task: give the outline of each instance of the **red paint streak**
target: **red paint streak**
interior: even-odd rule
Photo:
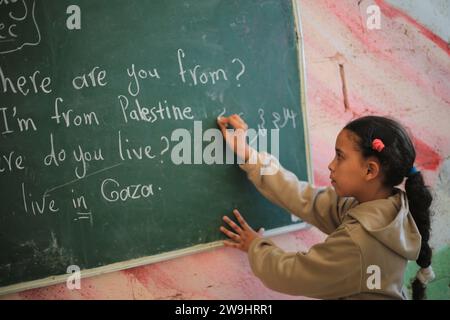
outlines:
[[[349,31],[368,51],[392,66],[393,70],[397,70],[402,73],[404,77],[415,84],[418,88],[422,88],[426,90],[430,93],[439,97],[446,102],[450,102],[450,93],[446,83],[441,84],[439,77],[436,73],[428,73],[424,75],[423,71],[417,68],[417,61],[410,61],[412,58],[405,54],[399,55],[392,49],[396,46],[389,34],[377,32],[365,32],[359,19],[359,13],[351,12],[357,8],[345,5],[336,6],[335,2],[325,1],[325,6]]]
[[[422,140],[412,134],[411,138],[413,141],[416,153],[416,164],[420,169],[433,171],[437,171],[443,159],[441,155],[437,152],[429,145]],[[364,116],[369,115],[380,115],[380,111],[378,111],[376,106],[371,105],[358,96],[357,94],[352,95],[352,99],[354,102],[354,106],[353,110],[354,119]],[[399,105],[394,105],[387,109],[394,110],[399,110]],[[400,124],[405,125],[402,121],[397,118],[401,115],[397,115],[393,118],[400,122]],[[361,106],[365,106],[366,108],[362,110]]]
[[[412,134],[411,138],[413,141],[416,153],[416,164],[420,169],[433,171],[437,171],[443,159],[441,155],[429,145],[422,140]],[[363,99],[358,96],[357,94],[352,95],[352,99],[354,102],[354,107],[352,111],[355,119],[363,116],[370,115],[380,115],[380,111],[378,111],[376,106],[371,105]],[[387,109],[391,110],[399,110],[399,105],[393,105]],[[394,118],[401,123],[399,124],[405,125],[402,121],[398,119],[400,115],[397,114]],[[362,110],[361,106],[367,107]]]
[[[426,27],[411,17],[400,10],[388,4],[383,0],[375,0],[375,1],[385,15],[390,18],[395,18],[399,17],[405,19],[409,23],[416,27],[419,31],[421,33],[439,47],[450,56],[450,49],[447,43],[441,38]]]
[[[179,289],[179,285],[174,281],[174,278],[167,274],[168,273],[163,270],[166,269],[167,271],[167,266],[171,265],[167,263],[163,264],[154,264],[149,266],[143,269],[148,273],[147,277],[154,280],[157,286],[162,286],[162,288],[170,289],[174,289],[178,291],[183,291]]]
[[[145,287],[148,287],[150,280],[150,275],[146,267],[136,267],[130,269],[122,270],[121,272],[128,276],[134,277],[137,280]]]
[[[419,169],[431,170],[432,171],[437,171],[443,159],[438,153],[420,139],[414,136],[413,141],[416,151],[416,164]]]
[[[29,290],[22,292],[21,292],[18,294],[21,299],[26,300],[43,300],[48,299],[48,296],[41,291],[43,290],[36,289],[32,289],[34,290]]]
[[[138,280],[145,288],[150,289],[153,285],[160,290],[162,295],[158,298],[167,299],[171,298],[176,299],[189,299],[191,292],[187,293],[178,286],[180,285],[175,282],[174,277],[170,277],[164,270],[165,269],[170,268],[171,262],[164,262],[166,263],[155,264],[124,270],[122,272],[127,275],[131,276]],[[173,290],[177,292],[175,294],[166,295],[165,290]]]
[[[61,284],[48,287],[33,289],[25,291],[18,293],[19,299],[30,300],[61,300],[70,299],[71,297],[65,285]]]
[[[307,97],[312,100],[317,94],[321,99],[318,104],[320,112],[325,112],[332,115],[338,119],[343,119],[348,117],[346,112],[339,112],[337,107],[335,106],[339,104],[339,98],[331,91],[326,87],[327,86],[311,74],[308,80],[310,81],[312,90],[308,91],[312,96]],[[443,159],[441,155],[430,146],[422,140],[415,136],[411,136],[416,150],[416,165],[423,170],[437,171]],[[351,106],[352,120],[362,116],[371,115],[378,115],[382,112],[385,113],[381,108],[371,104],[354,92],[351,96]],[[320,171],[316,171],[314,174],[316,185],[329,185],[329,181]],[[393,105],[388,108],[385,105],[386,110],[398,110],[399,106]]]
[[[96,277],[92,278],[81,279],[81,290],[75,290],[76,293],[78,291],[82,299],[87,299],[92,300],[99,299],[100,295],[99,292],[97,292],[95,284]]]

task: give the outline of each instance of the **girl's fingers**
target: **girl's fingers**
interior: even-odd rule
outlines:
[[[217,123],[219,127],[222,131],[227,128],[228,120],[225,118],[222,117],[217,119]]]
[[[221,225],[220,230],[231,239],[236,240],[234,241],[239,241],[240,238],[239,235],[236,234],[230,231],[224,227],[223,228]]]
[[[246,125],[241,118],[237,115],[233,115],[229,117],[229,123],[236,129],[242,129],[246,130]]]
[[[220,122],[224,123],[227,123],[229,118],[224,116],[220,116],[217,118]]]
[[[229,223],[227,224],[231,226],[230,227],[234,229],[238,234],[242,234],[243,231],[239,226],[226,216],[224,216],[223,219],[226,223]]]
[[[217,120],[217,124],[218,122],[219,126],[227,126],[229,121],[228,118],[224,117],[218,117]]]
[[[236,129],[243,129],[244,131],[248,129],[248,125],[246,123],[239,115],[235,114],[232,115],[228,117],[219,117],[217,118],[217,122],[220,127],[224,126],[226,127],[229,125],[233,126]]]
[[[242,228],[247,229],[249,228],[249,226],[242,216],[241,215],[237,209],[234,209],[233,212],[235,215],[238,221]]]
[[[240,128],[245,129],[243,130],[247,130],[248,128],[248,127],[246,123],[239,115],[235,114],[233,115],[232,116],[235,121],[236,121],[240,124]]]

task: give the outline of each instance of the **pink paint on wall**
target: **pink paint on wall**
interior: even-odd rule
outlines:
[[[449,129],[450,111],[450,51],[446,43],[408,15],[380,0],[359,2],[352,0],[300,0],[307,69],[307,106],[315,184],[320,185],[329,185],[327,164],[333,158],[335,137],[344,125],[353,118],[367,114],[382,114],[397,118],[411,130],[417,149],[417,165],[425,172],[428,183],[435,185],[443,159],[450,158],[450,133]],[[280,294],[266,289],[252,273],[246,255],[242,252],[224,248],[159,263],[104,275],[82,281],[82,290],[68,291],[64,284],[28,291],[3,297],[9,299],[304,299]],[[323,241],[325,236],[314,228],[274,237],[274,241],[282,248],[289,251],[306,250],[317,242]],[[365,8],[372,3],[379,5],[382,13],[382,30],[368,30],[365,26]],[[348,108],[344,107],[342,81],[346,81],[348,97]],[[341,77],[339,63],[344,68],[345,80]]]
[[[443,39],[436,35],[430,30],[420,23],[411,17],[400,10],[388,4],[383,0],[376,0],[375,3],[380,7],[382,11],[385,16],[391,19],[401,18],[401,19],[405,20],[416,28],[422,34],[433,42],[438,46],[450,56],[450,48],[448,44]]]

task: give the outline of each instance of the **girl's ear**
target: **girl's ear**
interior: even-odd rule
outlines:
[[[367,166],[366,179],[368,181],[374,179],[380,175],[380,165],[378,161],[370,160],[367,162]]]

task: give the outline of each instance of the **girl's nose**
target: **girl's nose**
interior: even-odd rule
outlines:
[[[329,163],[328,167],[329,171],[333,171],[333,169],[332,165],[334,161],[333,161]]]

